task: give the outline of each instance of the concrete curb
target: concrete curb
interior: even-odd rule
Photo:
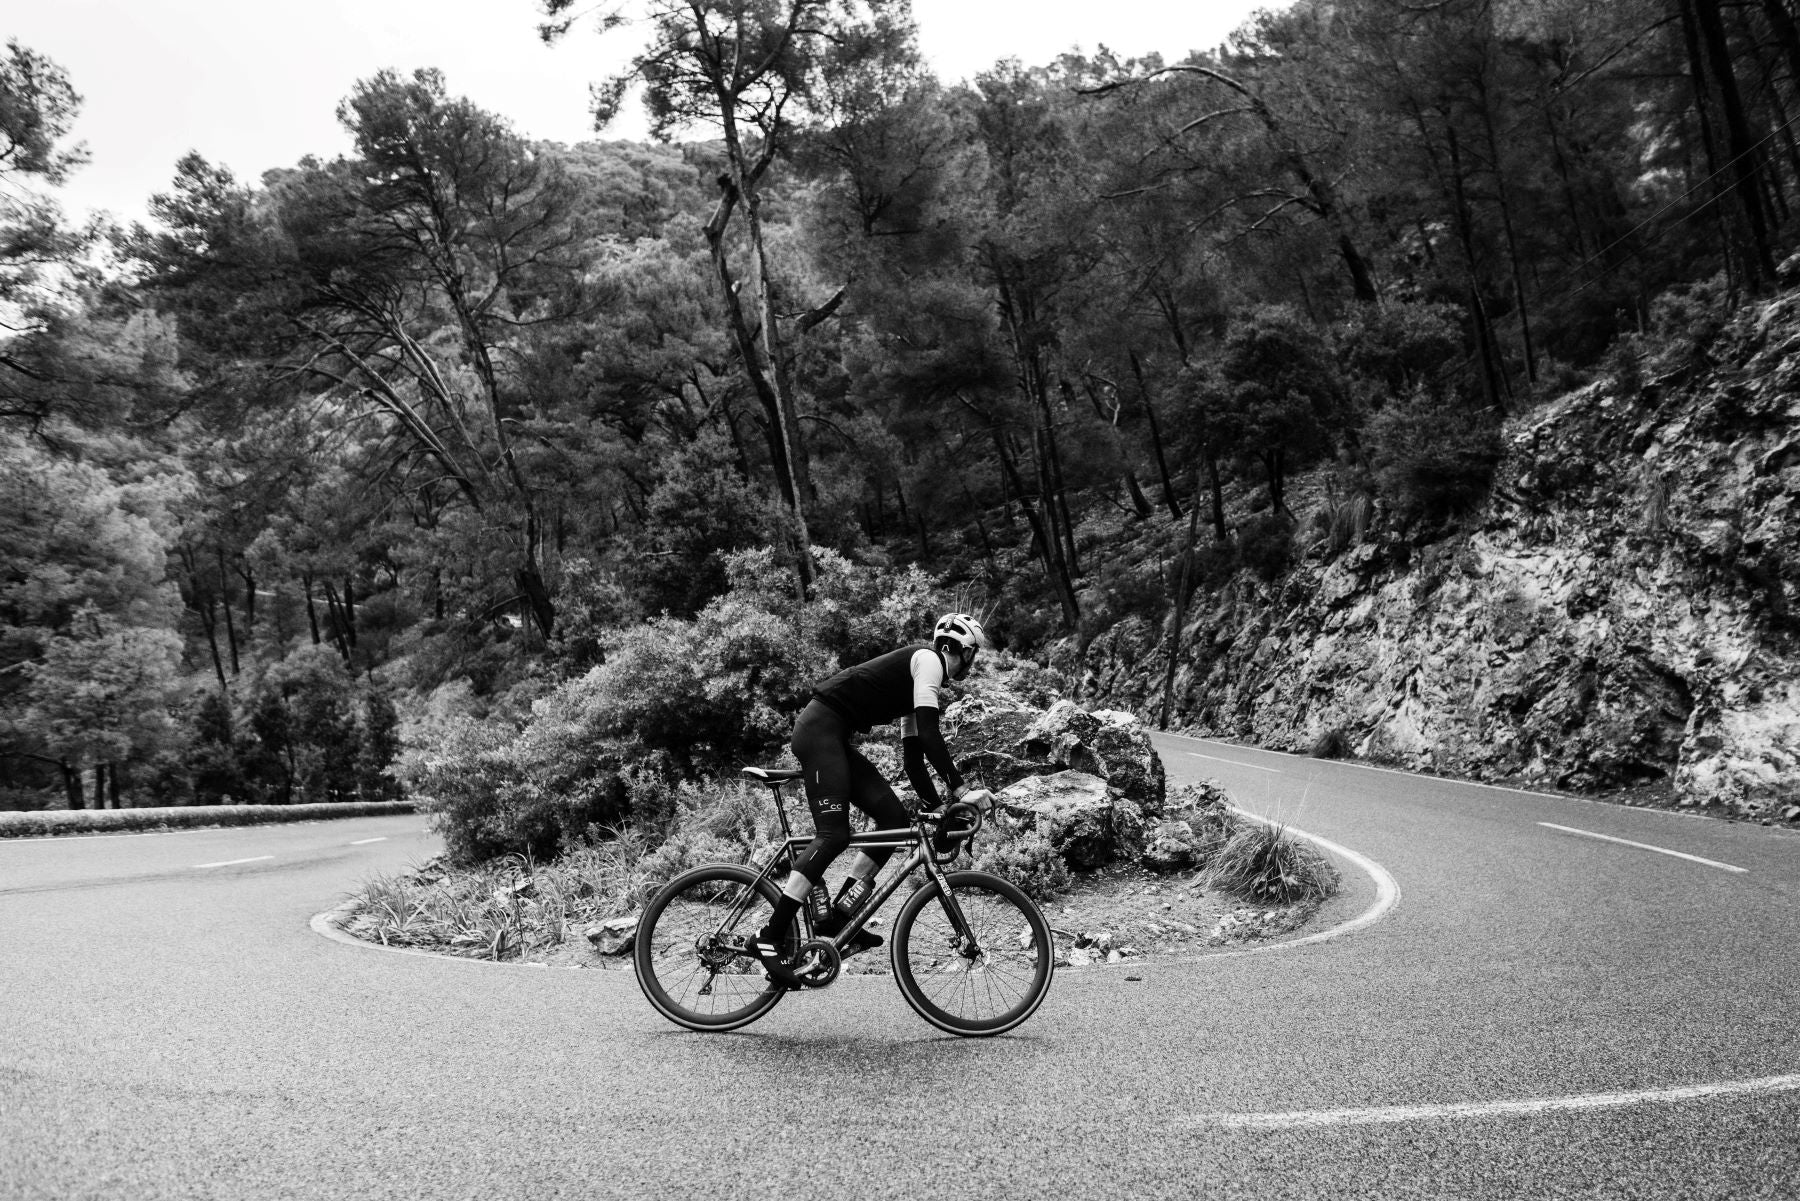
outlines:
[[[1377,891],[1375,902],[1359,914],[1323,931],[1246,947],[1223,947],[1209,953],[1152,959],[1141,958],[1057,969],[1058,973],[1106,973],[1198,964],[1215,960],[1281,952],[1332,941],[1356,932],[1382,919],[1399,903],[1400,889],[1390,873],[1377,862],[1353,850],[1289,825],[1286,832],[1310,841],[1328,855],[1342,858],[1369,876]],[[350,936],[341,926],[356,910],[356,901],[347,900],[335,908],[315,915],[310,922],[313,931],[331,940],[363,948],[500,968],[534,968],[547,971],[550,965],[478,959],[416,948],[392,946]],[[563,969],[624,978],[635,982],[635,974],[621,969],[594,969],[571,967]],[[891,972],[840,975],[839,981],[888,980]],[[1232,806],[1244,818],[1265,825],[1280,824]]]

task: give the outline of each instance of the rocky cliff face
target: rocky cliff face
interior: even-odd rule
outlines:
[[[1645,382],[1605,379],[1512,420],[1508,452],[1487,505],[1456,534],[1426,542],[1377,525],[1368,540],[1329,560],[1312,559],[1272,589],[1241,577],[1215,596],[1200,595],[1182,641],[1172,726],[1295,751],[1336,744],[1349,754],[1457,775],[1589,791],[1665,782],[1684,805],[1717,806],[1742,815],[1800,819],[1800,357],[1800,295],[1790,294],[1747,310],[1676,370],[1647,366]],[[1160,703],[1162,632],[1133,620],[1096,638],[1079,660],[1083,697],[1154,715]]]

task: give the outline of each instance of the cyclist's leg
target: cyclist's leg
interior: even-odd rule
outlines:
[[[852,804],[870,817],[877,829],[904,828],[910,820],[907,811],[881,773],[863,756],[853,748],[846,752],[850,770]],[[826,935],[836,935],[853,916],[873,888],[873,881],[893,852],[888,847],[857,852],[849,865],[848,876],[840,890],[828,918],[819,928]],[[843,954],[852,955],[882,945],[882,938],[863,928],[843,948]]]
[[[770,922],[773,930],[787,929],[812,887],[822,880],[826,869],[848,844],[851,835],[848,814],[851,785],[849,727],[842,717],[816,700],[808,705],[797,720],[791,745],[803,771],[803,782],[816,836],[797,857]]]

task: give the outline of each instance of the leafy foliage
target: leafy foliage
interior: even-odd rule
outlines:
[[[1069,888],[1073,878],[1068,866],[1046,837],[1034,829],[1022,827],[998,832],[978,845],[974,866],[977,870],[992,872],[1016,884],[1035,900],[1046,901]]]
[[[1438,519],[1465,512],[1484,496],[1503,453],[1497,421],[1492,412],[1472,411],[1467,406],[1416,396],[1393,404],[1371,419],[1365,435],[1378,489],[1402,517]]]
[[[1321,899],[1334,892],[1338,881],[1336,870],[1312,845],[1296,839],[1278,825],[1245,824],[1217,852],[1206,869],[1207,882],[1257,902],[1284,904]]]

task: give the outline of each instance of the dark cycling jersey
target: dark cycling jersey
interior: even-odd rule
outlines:
[[[906,718],[909,723],[919,708],[942,710],[947,668],[940,653],[925,644],[912,644],[845,669],[815,687],[814,695],[862,732],[881,724]],[[905,734],[916,733],[910,727]]]

